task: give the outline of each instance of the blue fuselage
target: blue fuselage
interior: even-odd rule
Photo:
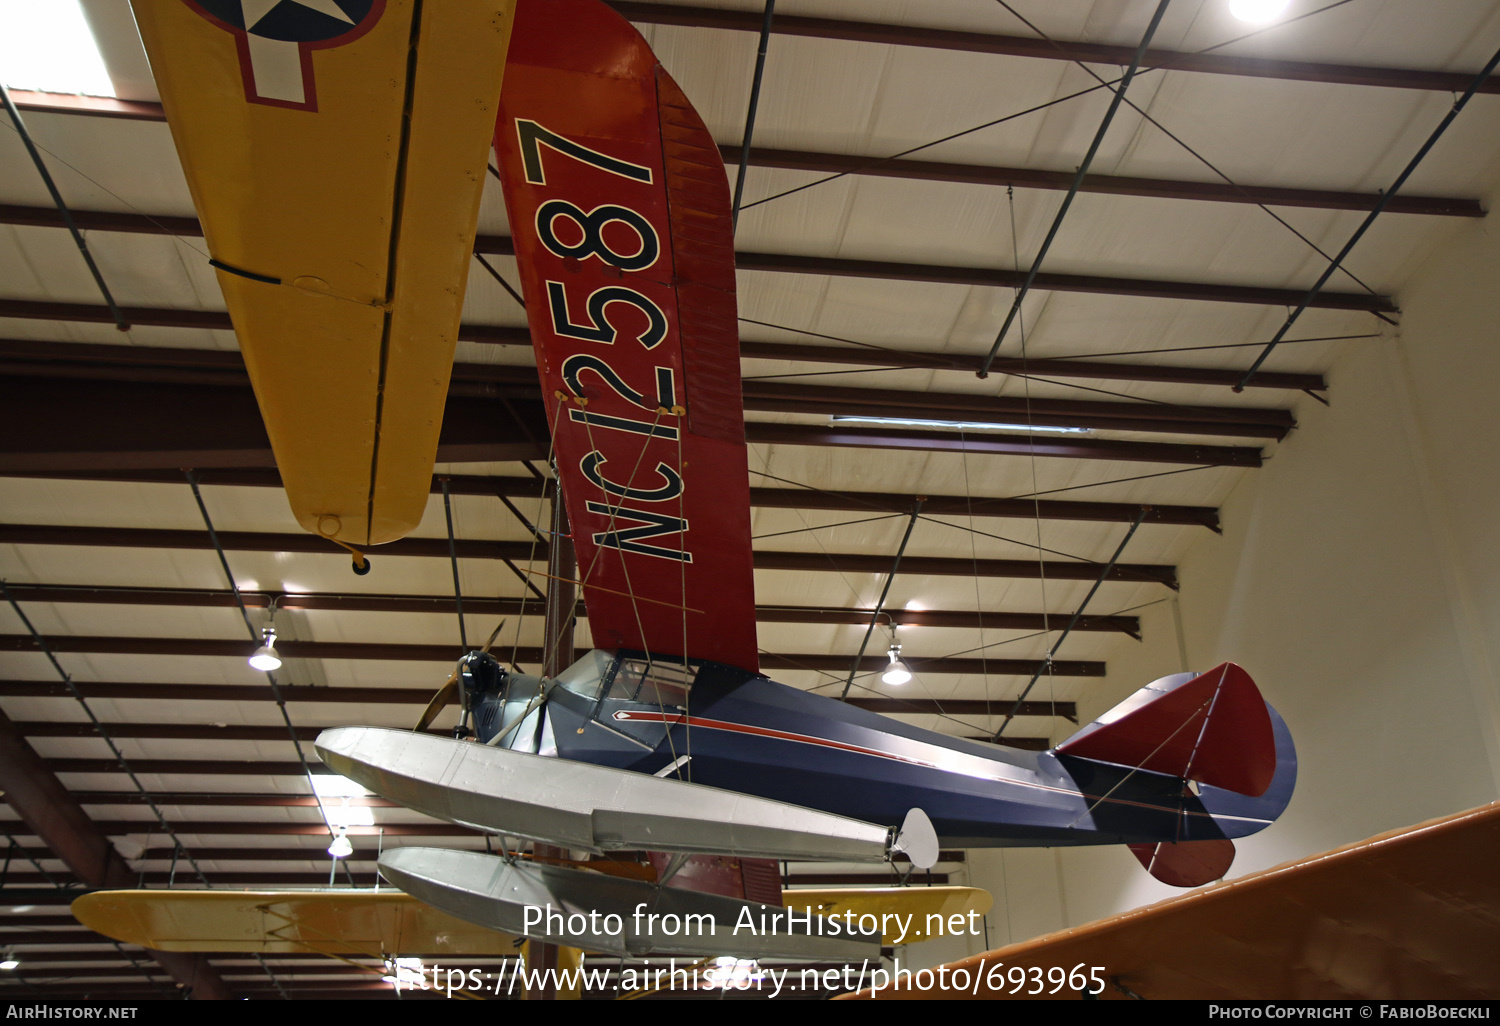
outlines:
[[[668,772],[683,779],[877,823],[899,824],[910,808],[924,809],[945,844],[962,847],[1126,843],[1230,838],[1252,833],[1269,824],[1284,804],[1271,794],[1254,799],[1209,787],[1193,794],[1181,778],[1065,755],[986,744],[929,731],[727,666],[701,663],[681,705],[669,702],[660,690],[611,687],[614,672],[632,654],[622,653],[593,685],[580,682],[552,689],[542,709],[510,737],[507,744],[579,761],[648,773]],[[656,701],[639,700],[649,690]]]

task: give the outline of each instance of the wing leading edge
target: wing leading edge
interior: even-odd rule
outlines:
[[[594,644],[719,661],[754,671],[757,666],[747,467],[740,388],[730,204],[723,162],[703,122],[631,25],[596,0],[520,0],[497,122],[496,146],[559,473],[574,540]]]

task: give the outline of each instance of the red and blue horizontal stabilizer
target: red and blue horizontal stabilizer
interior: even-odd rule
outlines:
[[[1054,749],[1055,753],[1179,777],[1200,785],[1197,796],[1207,817],[1184,817],[1178,841],[1129,845],[1132,851],[1154,877],[1173,886],[1197,886],[1225,876],[1235,855],[1231,838],[1256,831],[1275,819],[1288,804],[1295,783],[1297,762],[1289,731],[1246,672],[1231,662],[1201,674],[1178,674],[1156,680]],[[1213,825],[1206,832],[1204,818]]]

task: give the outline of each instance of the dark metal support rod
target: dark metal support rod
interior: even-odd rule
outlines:
[[[458,564],[456,555],[455,542],[448,478],[444,475],[440,480],[444,504],[449,554],[453,580],[455,600],[460,633],[461,647],[464,653],[469,650],[466,635]]]
[[[741,205],[752,143],[752,139],[769,39],[773,18],[775,0],[766,0],[750,99],[747,113],[732,211],[732,230],[736,228]]]
[[[503,493],[503,489],[497,489],[495,494],[510,511],[531,533],[541,543],[550,545],[550,538],[527,519],[524,515]],[[513,561],[502,557],[502,561],[531,593],[545,604],[546,600],[545,594],[537,588],[529,576],[518,568]],[[525,466],[540,478],[528,461],[522,461]]]
[[[1068,625],[1049,650],[1026,687],[1012,705],[994,736],[997,743],[1006,727],[1017,714],[1023,702],[1044,672],[1050,672],[1054,657],[1065,639],[1074,628],[1088,605],[1123,553],[1126,546],[1150,511],[1150,506],[1142,506],[1137,516],[1106,566],[1074,613]]]
[[[88,249],[84,239],[44,163],[5,85],[0,82],[0,97],[48,191],[66,224],[102,295],[120,331],[130,331],[130,325],[117,305]]]
[[[181,841],[155,802],[152,795],[143,785],[104,724],[95,714],[71,677],[63,668],[41,634],[31,622],[7,588],[4,579],[0,577],[0,595],[11,607],[28,631],[39,650],[44,654],[74,698],[88,717],[95,733],[107,744],[118,768],[127,775],[154,815],[158,826],[181,848]],[[191,854],[186,854],[187,859],[205,887],[211,888],[212,884]]]
[[[884,587],[872,613],[871,620],[857,655],[850,669],[848,678],[841,693],[840,700],[846,700],[850,688],[859,669],[871,636],[877,624],[890,589],[898,570],[905,550],[926,498],[918,496],[909,515],[909,521]]]
[[[1461,111],[1500,63],[1500,50],[1497,50],[1442,121],[1436,128],[1342,248],[1298,306],[1287,318],[1283,325],[1234,387],[1235,392],[1242,391],[1274,349],[1340,266],[1342,262]]]
[[[1012,306],[990,350],[978,371],[978,377],[987,378],[991,364],[999,350],[1008,331],[1019,311],[1021,304],[1035,279],[1046,256],[1102,142],[1112,121],[1162,19],[1171,0],[1161,0],[1135,53],[1131,64],[1114,92],[1110,105],[1070,186],[1024,282],[1014,298]]]
[[[229,586],[233,593],[252,641],[259,639],[260,635],[251,619],[239,588],[227,561],[227,557],[204,501],[194,471],[188,468],[184,472]],[[337,834],[330,822],[321,797],[314,783],[312,771],[307,761],[286,707],[286,701],[273,670],[264,672],[288,734],[293,744],[305,778],[330,837],[336,838]],[[349,875],[349,884],[354,885],[353,877]],[[350,874],[346,863],[344,867],[346,874]]]
[[[491,264],[485,260],[483,255],[477,252],[473,255],[481,265],[505,290],[524,310],[526,306],[525,300]]]

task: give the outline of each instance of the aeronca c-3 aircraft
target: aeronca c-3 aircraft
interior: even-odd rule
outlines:
[[[394,0],[336,4],[344,23],[304,39],[289,12],[275,32],[246,21],[251,4],[137,4],[139,19],[295,512],[306,528],[349,548],[394,539],[414,527],[427,493],[489,133],[475,141],[475,123],[491,124],[562,492],[595,648],[553,679],[509,671],[485,652],[466,656],[415,732],[352,725],[323,732],[316,749],[329,767],[412,809],[494,834],[590,853],[645,849],[670,856],[655,883],[479,853],[404,846],[384,853],[381,873],[408,893],[469,922],[596,951],[849,957],[880,941],[867,931],[841,934],[813,916],[767,936],[728,932],[754,903],[670,886],[689,855],[877,862],[904,855],[920,868],[947,846],[1128,844],[1158,880],[1189,887],[1223,876],[1238,838],[1266,828],[1289,803],[1297,770],[1290,733],[1244,670],[1232,664],[1158,679],[1051,751],[1038,752],[946,736],[774,682],[758,672],[731,209],[722,156],[702,121],[633,27],[597,0],[518,0],[505,51],[510,4],[415,5]],[[214,164],[291,140],[312,165],[332,146],[342,163],[368,159],[367,180],[334,187],[245,176]],[[311,232],[327,260],[254,243],[254,211],[271,196],[297,203],[299,188],[348,230]],[[393,87],[366,98],[336,75],[342,58],[394,61]],[[710,915],[718,937],[659,936],[634,911]],[[336,116],[379,120],[378,103],[393,105],[392,130],[368,145],[332,135]],[[625,929],[611,934],[582,916],[538,922],[528,908],[619,913]],[[463,704],[459,738],[424,731],[455,693]],[[244,108],[231,123],[202,104],[211,80]],[[329,423],[358,443],[331,452]],[[232,157],[201,141],[237,137]]]

